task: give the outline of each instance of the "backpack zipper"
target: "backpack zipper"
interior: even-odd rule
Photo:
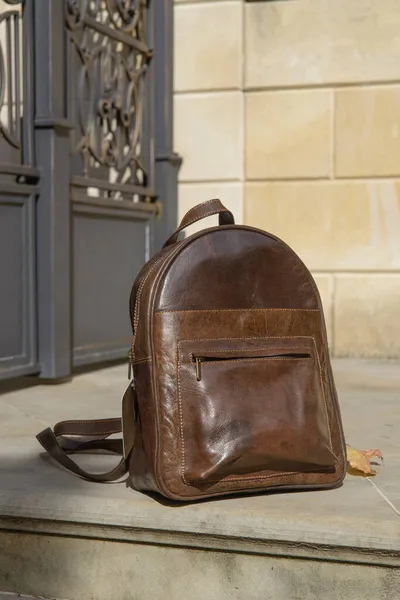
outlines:
[[[139,318],[139,314],[140,298],[146,281],[154,269],[165,257],[163,256],[156,260],[152,266],[146,274],[139,283],[136,295],[135,304],[133,314],[131,314],[133,326],[133,335],[132,340],[131,347],[128,354],[128,379],[132,380],[132,385],[134,385],[134,366],[135,356],[134,347],[137,333]]]
[[[279,358],[283,359],[302,358],[309,358],[312,356],[308,353],[299,353],[290,352],[283,354],[270,354],[262,356],[242,356],[238,355],[233,357],[201,356],[192,355],[192,360],[196,365],[196,377],[197,381],[201,381],[202,377],[202,369],[201,367],[202,363],[211,362],[220,362],[235,361],[239,360]]]

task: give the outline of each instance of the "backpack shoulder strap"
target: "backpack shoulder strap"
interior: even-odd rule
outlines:
[[[66,469],[84,479],[95,482],[113,482],[118,480],[128,472],[128,460],[135,441],[135,426],[136,416],[134,387],[130,384],[124,394],[122,400],[122,418],[115,418],[88,420],[70,420],[57,423],[53,429],[48,428],[39,433],[36,437],[39,442],[52,458]],[[92,450],[102,450],[123,456],[114,469],[105,473],[91,473],[83,469],[68,456],[74,454],[91,451]],[[123,432],[122,438],[116,438],[108,439],[111,435]]]
[[[38,441],[54,460],[70,471],[84,479],[96,482],[111,482],[120,479],[127,471],[127,461],[123,457],[114,469],[105,473],[91,473],[83,469],[67,455],[91,450],[103,450],[121,455],[123,455],[123,446],[122,439],[107,439],[110,435],[121,432],[121,419],[116,417],[111,419],[62,421],[56,424],[53,431],[50,427],[36,435]],[[71,438],[65,436],[79,436],[79,438]]]

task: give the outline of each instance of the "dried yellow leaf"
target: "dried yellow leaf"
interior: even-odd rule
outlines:
[[[366,476],[375,475],[376,471],[372,468],[370,463],[371,459],[376,458],[383,460],[383,457],[379,449],[362,450],[358,450],[348,445],[346,446],[347,460],[347,473],[359,476]]]

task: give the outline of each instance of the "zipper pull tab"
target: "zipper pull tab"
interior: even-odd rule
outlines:
[[[132,378],[133,371],[132,358],[132,350],[129,350],[128,355],[128,379],[131,380]]]
[[[197,381],[201,381],[201,364],[202,360],[200,357],[196,357],[196,375]]]
[[[128,354],[128,379],[130,380],[130,384],[133,389],[135,389],[135,378],[134,374],[133,357],[131,349]]]

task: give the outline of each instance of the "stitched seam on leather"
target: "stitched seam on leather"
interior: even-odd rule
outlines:
[[[147,280],[152,272],[158,264],[164,257],[160,257],[160,259],[155,262],[149,270],[145,276],[140,283],[137,293],[136,301],[136,305],[134,311],[134,323],[135,327],[134,338],[137,331],[137,326],[139,318],[141,295],[143,288]]]
[[[187,211],[182,220],[182,221],[191,213],[199,208],[211,203],[218,201],[218,199],[211,199],[193,207]]]
[[[140,364],[143,363],[148,362],[152,362],[152,361],[151,357],[145,357],[147,358],[137,359],[136,359],[132,361],[132,365]]]
[[[276,477],[300,476],[304,476],[305,474],[314,473],[326,472],[326,468],[320,468],[306,471],[298,472],[300,471],[292,472],[282,472],[276,473],[266,476],[251,476],[243,478],[229,478],[224,481],[216,480],[207,480],[208,483],[223,484],[228,484],[232,482],[239,482],[253,480],[264,480]],[[193,484],[194,483],[198,482],[202,480],[193,480]]]
[[[178,234],[184,229],[194,223],[208,216],[217,214],[223,210],[219,209],[217,210],[215,209],[202,215],[196,217],[192,220],[188,222],[183,222],[186,217],[194,210],[211,202],[214,202],[216,199],[210,200],[202,204],[196,206],[189,210],[183,218],[181,223],[173,235],[168,238],[166,245],[172,240],[177,237]],[[225,210],[229,213],[228,209]]]
[[[138,330],[140,309],[141,295],[145,284],[148,278],[153,271],[161,262],[165,260],[165,256],[161,255],[155,262],[143,278],[138,287],[135,302],[133,321],[134,330],[133,333],[131,349],[131,360],[135,361],[135,346]],[[155,478],[157,481],[157,466],[156,466],[159,448],[159,422],[158,409],[156,405],[156,416],[154,424],[155,428],[155,443],[154,454],[155,460],[153,465]],[[155,396],[155,402],[157,405],[157,393]],[[151,374],[151,382],[153,379],[154,374]],[[151,341],[150,346],[151,348]]]
[[[329,416],[328,412],[326,399],[324,386],[323,383],[322,373],[322,369],[316,344],[315,339],[313,336],[313,341],[319,369],[320,379],[321,390],[325,408],[329,438],[330,444],[330,448],[333,452],[332,443],[331,432],[329,420]]]
[[[259,336],[261,337],[254,336],[256,337],[235,337],[213,338],[200,338],[179,340],[179,343],[188,342],[211,341],[218,341],[235,340],[239,341],[244,340],[253,340],[276,339],[314,339],[313,336]]]
[[[211,211],[202,215],[201,218],[198,218],[198,217],[192,220],[187,223],[186,222],[183,228],[182,226],[182,229],[187,227],[196,222],[208,216],[211,216],[217,214],[216,211]],[[181,228],[178,229],[178,230],[179,231]]]
[[[284,312],[282,311],[303,312],[321,312],[320,309],[311,309],[285,308],[239,308],[235,309],[189,309],[187,310],[175,309],[156,311],[156,314],[181,313],[191,313],[200,312],[217,313],[226,312],[263,311],[277,311]]]
[[[131,349],[132,360],[134,360],[134,347],[137,335],[139,318],[140,307],[141,295],[145,283],[152,272],[155,268],[164,258],[164,256],[162,256],[154,263],[146,275],[142,280],[139,285],[136,298],[134,312],[134,329],[132,342]]]

